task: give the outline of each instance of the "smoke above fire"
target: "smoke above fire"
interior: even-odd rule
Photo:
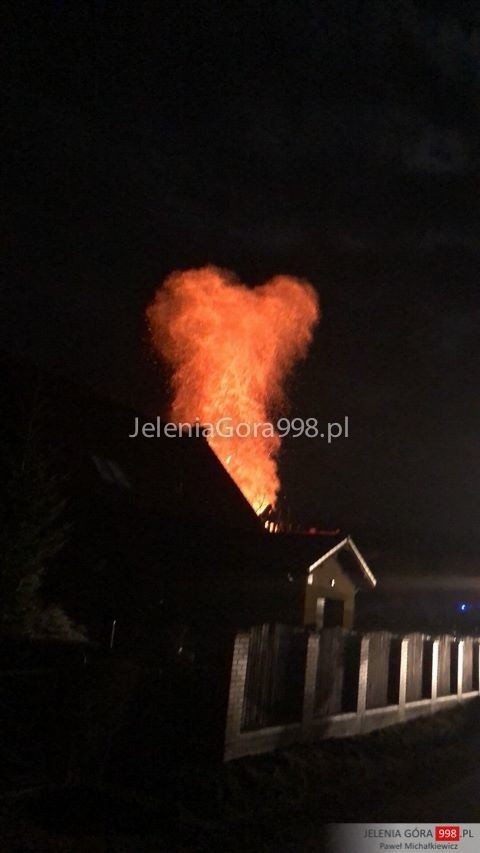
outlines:
[[[253,289],[239,282],[233,273],[211,266],[202,268],[173,272],[158,290],[146,312],[154,350],[171,369],[173,398],[170,413],[172,422],[214,424],[226,417],[233,427],[237,424],[273,423],[286,406],[285,382],[296,362],[305,357],[320,315],[317,294],[309,283],[292,277],[280,275]],[[244,437],[234,434],[230,438],[214,434],[206,437],[210,446],[257,513],[261,513],[268,505],[275,506],[280,486],[277,463],[281,441],[277,431],[266,429]]]

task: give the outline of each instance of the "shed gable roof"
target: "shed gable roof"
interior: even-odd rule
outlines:
[[[308,567],[309,574],[328,559],[344,549],[353,555],[366,581],[373,587],[376,585],[376,579],[373,573],[351,537],[348,535],[343,539],[334,545]]]

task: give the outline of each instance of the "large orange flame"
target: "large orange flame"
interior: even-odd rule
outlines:
[[[233,427],[240,423],[257,424],[270,422],[285,403],[284,382],[297,359],[305,357],[319,314],[318,297],[310,284],[288,276],[277,276],[261,286],[250,288],[240,283],[231,272],[210,266],[199,269],[173,272],[157,292],[153,302],[146,311],[154,348],[172,369],[174,397],[170,417],[176,423],[216,424],[221,418],[229,418]],[[268,505],[275,505],[280,486],[276,460],[280,446],[280,436],[267,428],[247,437],[211,435],[208,439],[210,445],[255,511],[260,514]]]

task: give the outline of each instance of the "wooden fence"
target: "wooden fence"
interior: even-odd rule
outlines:
[[[242,728],[249,730],[258,729],[278,723],[293,722],[298,719],[301,713],[303,698],[303,675],[306,658],[306,633],[301,629],[294,630],[282,625],[263,625],[250,629],[249,661],[246,675],[244,699],[242,710]]]
[[[340,737],[363,733],[445,708],[452,704],[479,696],[480,674],[479,638],[433,637],[417,633],[400,636],[384,632],[375,632],[362,635],[336,628],[315,632],[283,625],[262,625],[238,634],[234,646],[226,724],[224,758],[228,760],[245,755],[266,752],[283,745],[328,737]]]

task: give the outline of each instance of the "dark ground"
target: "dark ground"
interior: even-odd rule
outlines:
[[[132,791],[109,784],[95,789],[42,789],[21,794],[5,790],[0,803],[0,850],[4,853],[208,853],[244,853],[251,850],[263,853],[312,853],[323,850],[323,826],[329,822],[359,821],[406,822],[462,821],[473,822],[480,820],[478,755],[480,747],[479,704],[477,700],[462,708],[358,738],[333,741],[283,750],[273,755],[238,760],[222,767],[182,766],[161,790]]]

